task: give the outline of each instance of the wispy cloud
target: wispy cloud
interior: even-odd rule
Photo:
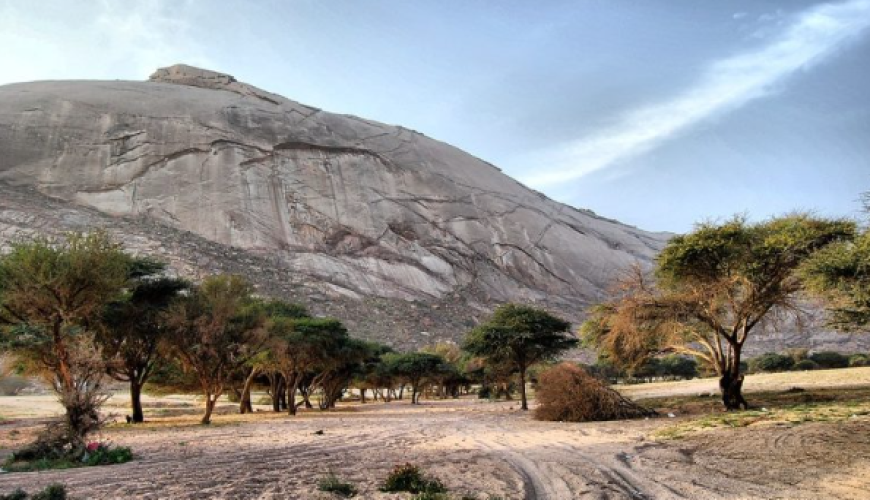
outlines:
[[[541,187],[567,182],[612,166],[623,160],[647,152],[684,130],[709,118],[738,108],[771,92],[774,86],[795,73],[821,61],[861,34],[870,24],[870,0],[853,0],[840,3],[822,4],[800,13],[765,45],[756,50],[717,61],[710,65],[696,84],[675,98],[632,111],[619,118],[615,125],[566,145],[548,158],[547,167],[521,180],[530,185]]]
[[[4,2],[0,0],[0,45],[3,49],[3,63],[0,69],[0,84],[33,80],[83,78],[119,78],[144,79],[158,67],[180,62],[209,66],[205,48],[194,36],[199,5],[187,0],[144,0],[133,2],[122,0],[102,0],[98,2],[57,1],[53,2]]]

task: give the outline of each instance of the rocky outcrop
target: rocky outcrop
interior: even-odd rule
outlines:
[[[181,274],[199,276],[207,272],[237,272],[252,277],[263,292],[307,303],[317,312],[339,316],[363,335],[416,346],[440,338],[457,338],[484,313],[504,300],[535,303],[578,320],[587,304],[598,299],[619,270],[635,262],[648,264],[669,235],[645,232],[551,200],[504,175],[499,169],[458,149],[408,129],[315,109],[237,81],[231,76],[181,65],[157,70],[148,82],[52,81],[0,86],[0,244],[22,234],[102,226],[111,230],[133,250],[160,254]]]

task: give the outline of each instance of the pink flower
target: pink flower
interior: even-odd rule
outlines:
[[[89,442],[86,447],[87,451],[92,453],[100,448],[100,443],[98,442]]]

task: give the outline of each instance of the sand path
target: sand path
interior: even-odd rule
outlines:
[[[117,425],[106,430],[104,438],[134,448],[137,460],[123,465],[30,473],[0,474],[0,494],[19,486],[32,490],[57,481],[66,484],[76,498],[206,499],[337,499],[316,489],[317,479],[330,471],[360,488],[358,498],[409,498],[379,492],[377,487],[395,465],[411,461],[445,482],[457,499],[463,494],[494,495],[514,499],[714,499],[870,499],[870,417],[864,416],[837,423],[812,423],[715,430],[676,441],[656,441],[649,437],[657,429],[674,423],[673,419],[574,424],[539,422],[516,410],[516,404],[465,399],[445,401],[426,401],[418,408],[402,402],[349,405],[334,413],[309,412],[293,417],[263,412],[248,416],[218,415],[211,427],[196,426],[197,415],[155,418],[144,426]],[[0,443],[9,443],[13,432],[20,436],[35,428],[33,418],[0,425]]]

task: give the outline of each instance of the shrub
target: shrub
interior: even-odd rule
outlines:
[[[803,360],[808,359],[809,355],[809,350],[806,348],[790,348],[785,350],[785,354],[793,359],[794,363],[798,363]]]
[[[778,372],[787,371],[793,367],[795,363],[794,359],[792,357],[775,353],[766,353],[749,361],[749,373],[766,372]]]
[[[28,496],[22,489],[18,488],[11,493],[7,495],[0,494],[0,500],[26,500]]]
[[[814,361],[810,359],[806,359],[801,361],[794,364],[791,370],[798,371],[802,371],[815,370],[820,368],[819,364]]]
[[[45,488],[45,489],[30,496],[20,488],[7,495],[0,494],[0,500],[27,500],[28,498],[31,500],[67,500],[67,494],[65,486],[61,484],[52,484]]]
[[[849,363],[848,357],[837,352],[831,351],[823,351],[812,354],[809,359],[817,363],[820,367],[829,369],[838,368],[843,368],[848,367]]]
[[[573,421],[571,422],[610,420],[642,417],[655,415],[654,411],[641,406],[625,398],[598,379],[590,375],[578,366],[568,363],[562,363],[541,374],[537,397],[539,405],[535,412],[535,419],[549,421]]]
[[[691,379],[698,376],[697,361],[693,358],[688,357],[675,354],[671,354],[662,358],[660,364],[662,373],[666,376],[677,378]]]
[[[855,354],[849,357],[849,367],[863,367],[870,366],[870,356],[863,354]]]
[[[331,472],[319,480],[318,485],[318,489],[321,491],[333,493],[337,494],[343,497],[349,498],[355,496],[358,490],[350,483],[343,482]]]
[[[384,492],[408,492],[416,494],[422,493],[429,494],[446,493],[446,487],[437,479],[424,476],[417,466],[407,463],[407,464],[396,466],[387,478],[380,489]]]
[[[124,463],[132,460],[132,450],[128,447],[111,447],[107,444],[101,443],[89,443],[87,450],[81,461],[90,466],[116,464]]]
[[[42,491],[32,495],[31,500],[67,500],[67,494],[65,486],[58,484],[51,484]]]
[[[87,466],[118,464],[130,461],[133,457],[131,449],[127,447],[112,447],[108,444],[95,442],[89,443],[82,450],[70,444],[68,440],[63,438],[63,434],[48,433],[42,435],[33,443],[13,453],[5,463],[4,467],[11,471],[28,471],[54,469],[63,469]]]

